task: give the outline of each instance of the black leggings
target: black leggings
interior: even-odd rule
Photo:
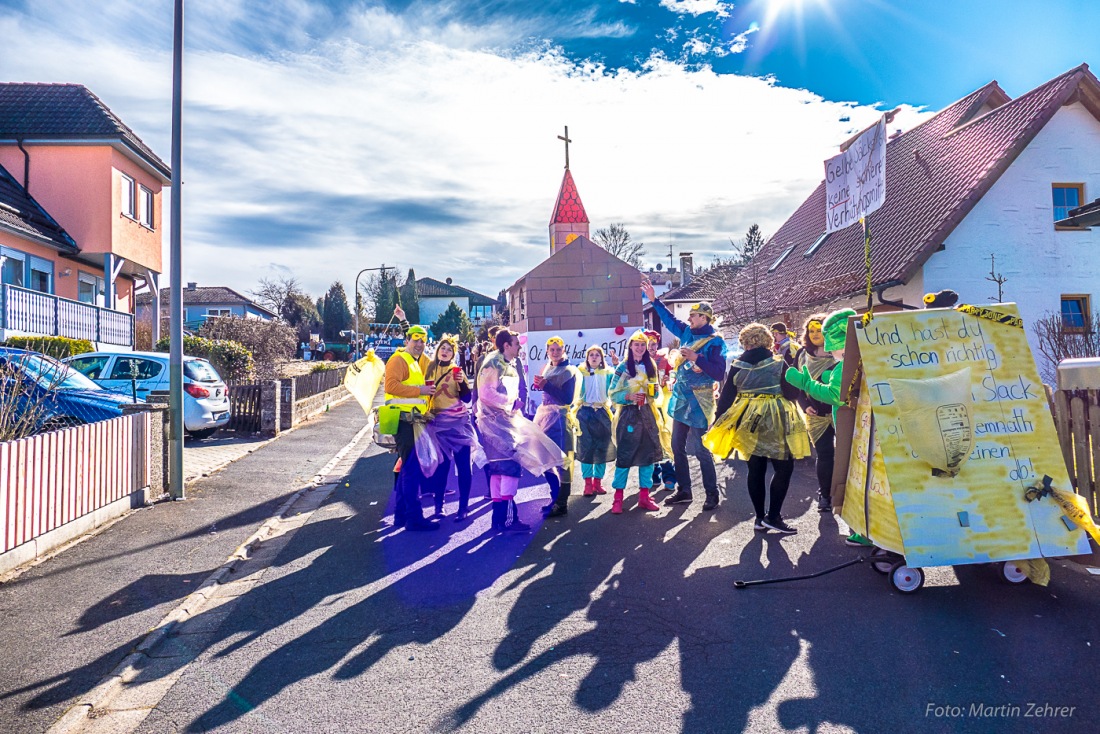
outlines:
[[[454,459],[458,478],[459,496],[459,511],[467,511],[472,481],[471,464],[471,447],[463,446],[455,451]],[[433,489],[436,510],[441,512],[444,502],[444,497],[446,486],[450,473],[451,459],[445,457],[430,480]]]
[[[770,459],[764,456],[753,455],[748,460],[748,473],[747,477],[748,491],[758,519],[780,520],[783,503],[787,494],[794,467],[794,459]],[[771,461],[774,470],[770,489],[770,501],[765,515],[765,498],[766,494],[765,483],[768,461]]]
[[[832,477],[834,467],[835,439],[835,430],[831,424],[814,446],[816,453],[816,471],[820,497],[830,500]]]

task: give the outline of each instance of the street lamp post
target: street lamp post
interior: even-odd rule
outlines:
[[[184,0],[174,0],[172,126],[171,179],[170,292],[169,316],[170,320],[169,409],[170,424],[169,445],[169,489],[172,499],[184,500],[183,436],[184,432],[183,405],[182,271],[181,205],[182,187],[182,70]]]
[[[354,288],[355,296],[354,335],[354,361],[359,359],[360,355],[359,350],[359,328],[360,294],[358,287],[359,278],[363,273],[373,271],[381,271],[384,278],[385,271],[393,268],[389,268],[383,264],[380,268],[364,268],[356,275]]]

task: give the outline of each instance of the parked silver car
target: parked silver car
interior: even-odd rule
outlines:
[[[146,400],[152,391],[167,391],[169,387],[169,355],[157,352],[109,352],[91,352],[68,358],[63,361],[105,389],[129,396],[133,393],[138,400]],[[202,439],[208,437],[230,421],[230,405],[227,387],[211,363],[204,359],[185,356],[183,368],[184,376],[184,417],[185,429],[193,438]]]

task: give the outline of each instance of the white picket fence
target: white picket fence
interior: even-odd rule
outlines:
[[[142,504],[149,486],[150,446],[150,413],[137,413],[105,421],[74,427],[15,441],[0,443],[0,572],[25,562],[128,510],[134,504]]]

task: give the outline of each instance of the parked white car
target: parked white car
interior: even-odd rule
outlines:
[[[134,393],[138,400],[146,400],[151,391],[169,391],[169,355],[163,352],[91,352],[68,358],[63,361],[99,385],[114,392],[129,396]],[[184,423],[186,432],[196,439],[207,438],[230,421],[230,405],[227,386],[211,363],[201,358],[185,356],[183,368],[184,376]]]

